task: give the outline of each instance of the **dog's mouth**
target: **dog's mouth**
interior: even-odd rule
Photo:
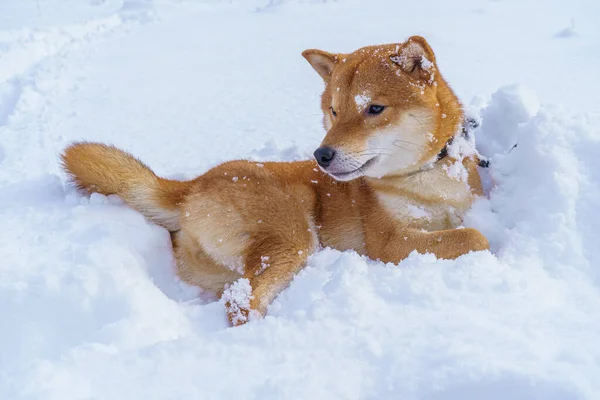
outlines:
[[[345,172],[337,172],[325,171],[330,175],[337,180],[343,181],[347,181],[356,178],[360,176],[364,176],[367,169],[373,165],[378,161],[379,156],[375,156],[364,163],[359,167],[353,170]]]

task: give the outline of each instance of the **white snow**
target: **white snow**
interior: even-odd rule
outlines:
[[[450,157],[455,160],[452,164],[443,166],[444,169],[449,177],[461,182],[467,183],[468,179],[468,172],[464,166],[463,162],[466,157],[472,156],[477,154],[474,135],[470,135],[466,138],[462,133],[462,127],[461,130],[456,133],[452,141],[447,147],[447,152]]]
[[[409,214],[413,217],[417,219],[422,218],[429,220],[431,220],[431,216],[429,212],[423,208],[415,205],[410,204],[407,206]]]
[[[230,285],[225,289],[221,298],[221,302],[224,306],[224,308],[231,317],[231,320],[234,325],[247,322],[251,319],[252,311],[250,308],[250,301],[253,297],[252,292],[252,288],[248,279],[242,277]]]
[[[371,101],[371,97],[365,93],[361,94],[359,94],[354,97],[355,104],[357,105],[357,109],[359,113],[363,112],[370,103]]]
[[[425,70],[429,72],[430,72],[433,67],[433,63],[424,56],[422,56],[421,59],[421,67]]]
[[[415,2],[340,0],[336,1],[268,0],[190,2],[165,0],[26,0],[0,2],[0,339],[0,399],[138,399],[195,398],[326,399],[600,399],[600,212],[600,119],[597,100],[600,59],[600,6],[593,0],[508,1],[430,0]],[[491,240],[492,252],[471,253],[452,262],[414,253],[397,266],[370,260],[349,251],[321,250],[270,307],[266,318],[230,329],[223,304],[176,279],[169,234],[126,206],[115,196],[82,197],[64,183],[56,157],[68,142],[81,139],[109,142],[134,153],[163,177],[190,178],[228,159],[291,160],[310,156],[323,136],[319,103],[322,81],[299,54],[308,48],[347,52],[368,44],[401,42],[414,33],[426,37],[435,51],[439,70],[483,125],[476,131],[478,150],[491,160],[491,169],[482,172],[488,184],[488,197],[476,201],[463,224],[478,228]],[[229,291],[241,307],[252,295],[240,280]],[[560,34],[569,25],[575,34]]]

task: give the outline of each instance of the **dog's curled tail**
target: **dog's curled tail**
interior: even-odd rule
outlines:
[[[180,227],[179,219],[180,213],[180,204],[190,188],[192,181],[185,182],[165,179],[159,177],[147,166],[130,154],[112,146],[98,143],[78,142],[67,147],[61,155],[62,165],[76,186],[88,193],[97,192],[105,195],[114,194],[118,195],[129,205],[157,224],[171,231],[177,231]]]

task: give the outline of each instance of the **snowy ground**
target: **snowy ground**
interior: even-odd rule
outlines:
[[[600,212],[600,119],[598,102],[600,59],[600,6],[593,0],[507,1],[285,1],[22,0],[0,2],[0,371],[0,399],[278,399],[282,398],[331,399],[600,399]],[[450,262],[415,254],[398,265],[387,265],[329,249],[319,252],[272,305],[266,319],[229,329],[222,306],[176,281],[168,234],[113,198],[82,198],[64,183],[56,156],[72,139],[107,141],[134,153],[165,177],[191,177],[231,158],[286,160],[308,157],[323,136],[318,104],[322,82],[299,54],[308,47],[347,52],[363,45],[399,41],[413,34],[426,35],[436,52],[442,72],[484,125],[477,133],[481,151],[493,158],[491,195],[475,204],[464,225],[480,228],[492,242],[493,252],[474,253]],[[520,146],[507,154],[516,139]]]

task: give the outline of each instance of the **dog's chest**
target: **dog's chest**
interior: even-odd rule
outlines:
[[[406,178],[387,179],[381,184],[375,185],[376,197],[380,206],[401,225],[408,228],[431,230],[451,229],[461,225],[465,211],[471,206],[473,198],[470,188],[467,183],[449,177],[443,168],[436,168],[429,171],[425,171]]]

